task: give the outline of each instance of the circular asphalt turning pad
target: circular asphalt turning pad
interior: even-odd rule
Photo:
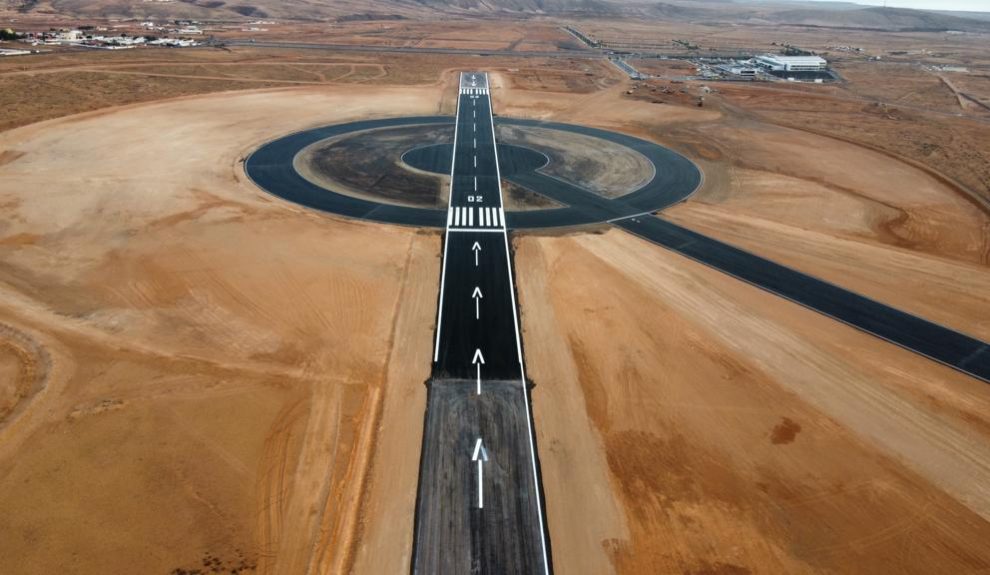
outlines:
[[[495,125],[532,127],[569,132],[607,140],[638,152],[654,165],[654,176],[649,182],[630,193],[610,199],[539,171],[549,160],[540,152],[519,146],[499,145],[498,157],[502,177],[522,187],[551,199],[566,207],[506,212],[506,222],[509,229],[534,229],[583,225],[605,222],[659,211],[686,198],[701,184],[702,176],[696,165],[682,155],[660,145],[620,133],[570,124],[495,117]],[[294,167],[294,159],[299,152],[316,142],[366,130],[418,125],[454,125],[454,118],[449,116],[423,116],[360,121],[317,128],[296,133],[265,143],[245,160],[245,170],[248,176],[265,191],[297,204],[334,214],[392,224],[444,228],[447,221],[447,210],[394,205],[356,197],[319,186],[300,175]],[[453,149],[451,144],[438,144],[411,149],[401,159],[412,167],[435,173],[449,173]]]

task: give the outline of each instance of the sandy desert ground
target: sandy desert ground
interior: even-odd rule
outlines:
[[[450,112],[451,73],[412,85],[313,85],[190,96],[157,103],[141,103],[38,123],[0,133],[0,334],[0,372],[17,378],[0,389],[0,533],[0,553],[13,573],[49,573],[70,563],[76,572],[165,572],[209,568],[277,573],[390,573],[408,570],[420,439],[439,272],[440,237],[437,233],[359,223],[300,210],[257,191],[244,177],[239,161],[260,142],[304,127],[371,116]],[[555,567],[561,573],[979,572],[990,568],[990,446],[990,389],[980,383],[612,229],[597,228],[561,234],[520,236],[514,241],[527,364],[535,385],[534,405]],[[627,84],[607,69],[590,81],[583,72],[551,71],[536,79],[510,64],[493,69],[496,112],[623,130],[673,147],[696,159],[706,173],[705,187],[666,217],[979,336],[987,337],[987,216],[953,188],[919,168],[838,140],[737,115],[728,107],[687,108],[623,98]]]
[[[988,534],[987,449],[987,386],[616,231],[556,237],[525,236],[515,243],[528,366],[536,387],[534,402],[547,494],[549,519],[557,567],[572,572],[656,573],[894,572],[980,571],[990,566],[979,540]],[[677,108],[654,115],[649,106],[612,108],[599,104],[610,96],[546,98],[500,93],[501,101],[517,115],[538,114],[557,120],[581,119],[651,137],[685,151],[706,170],[706,182],[697,194],[665,215],[673,220],[984,338],[987,332],[986,216],[962,194],[912,166],[840,141],[703,110]]]
[[[436,110],[438,88],[419,89],[382,89],[372,96],[346,89],[274,91],[200,97],[57,120],[4,133],[3,202],[3,369],[37,381],[5,392],[0,473],[4,479],[1,554],[10,573],[51,573],[71,563],[75,572],[158,572],[197,568],[216,558],[227,568],[243,564],[271,573],[340,572],[357,559],[350,542],[362,529],[360,497],[373,472],[390,479],[404,470],[407,483],[389,491],[388,521],[411,525],[418,451],[390,455],[380,468],[369,463],[382,421],[406,422],[401,432],[415,438],[422,420],[423,394],[417,394],[429,372],[429,340],[435,310],[439,240],[435,234],[335,220],[296,209],[267,197],[244,180],[239,161],[254,145],[283,132],[375,113],[419,114]],[[403,413],[385,406],[394,393]],[[399,530],[397,547],[412,533]]]
[[[535,384],[534,403],[556,569],[577,573],[880,573],[978,572],[990,565],[983,541],[990,533],[987,479],[990,472],[985,413],[990,397],[984,385],[616,231],[604,234],[518,240],[517,259],[528,365]]]

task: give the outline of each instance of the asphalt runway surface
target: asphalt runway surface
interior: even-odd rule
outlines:
[[[487,79],[483,73],[462,73],[454,141],[452,148],[450,202],[445,214],[445,236],[432,375],[429,383],[416,511],[412,567],[413,574],[463,573],[482,574],[523,573],[551,573],[528,388],[526,383],[512,273]],[[425,156],[438,156],[434,150]]]
[[[528,457],[519,457],[530,450],[526,414],[519,403],[524,394],[520,380],[500,381],[484,380],[482,395],[474,395],[475,380],[431,380],[428,386],[428,410],[425,424],[417,505],[417,523],[413,573],[475,573],[492,574],[515,573],[543,573],[540,524],[533,520],[539,493]],[[483,452],[474,453],[481,437]]]

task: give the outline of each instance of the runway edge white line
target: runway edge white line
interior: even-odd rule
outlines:
[[[438,307],[435,346],[433,362],[436,363],[438,360],[440,338],[442,322],[445,281],[447,262],[447,248],[449,244],[449,240],[450,226],[448,225],[445,232],[443,250],[443,259]],[[461,99],[459,92],[457,100],[457,106],[455,114],[455,123],[454,146],[451,163],[450,182],[448,194],[448,210],[451,206],[454,183],[454,171],[457,149],[458,123],[460,111],[460,103]],[[458,78],[458,82],[459,86],[464,73],[462,71]]]
[[[526,415],[528,439],[530,449],[535,495],[537,506],[542,558],[543,562],[543,571],[545,575],[550,575],[543,516],[542,504],[539,487],[539,475],[537,470],[535,446],[533,439],[532,418],[529,405],[529,397],[526,387],[526,379],[521,348],[521,341],[518,318],[518,312],[515,297],[515,289],[508,240],[507,226],[503,226],[502,230],[506,254],[506,260],[510,285],[510,293],[516,337],[517,350]],[[501,179],[494,128],[493,107],[489,89],[485,95],[488,99],[490,124],[492,133],[492,141],[497,178],[499,211],[503,210]],[[486,85],[490,86],[486,72]]]

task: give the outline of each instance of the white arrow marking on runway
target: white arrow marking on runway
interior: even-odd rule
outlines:
[[[472,461],[477,462],[478,474],[478,508],[483,510],[483,463],[488,461],[487,452],[483,445],[482,439],[478,437],[472,456]]]
[[[485,363],[483,356],[480,349],[476,349],[476,352],[473,359],[472,363],[476,365],[477,369],[477,383],[476,394],[480,396],[481,390],[481,365]]]
[[[473,245],[471,249],[474,251],[475,259],[475,264],[477,268],[479,264],[479,255],[478,255],[481,250],[480,244],[476,241]]]
[[[476,307],[476,320],[480,318],[480,299],[484,297],[481,292],[479,287],[476,286],[473,293],[471,297],[475,299]]]

